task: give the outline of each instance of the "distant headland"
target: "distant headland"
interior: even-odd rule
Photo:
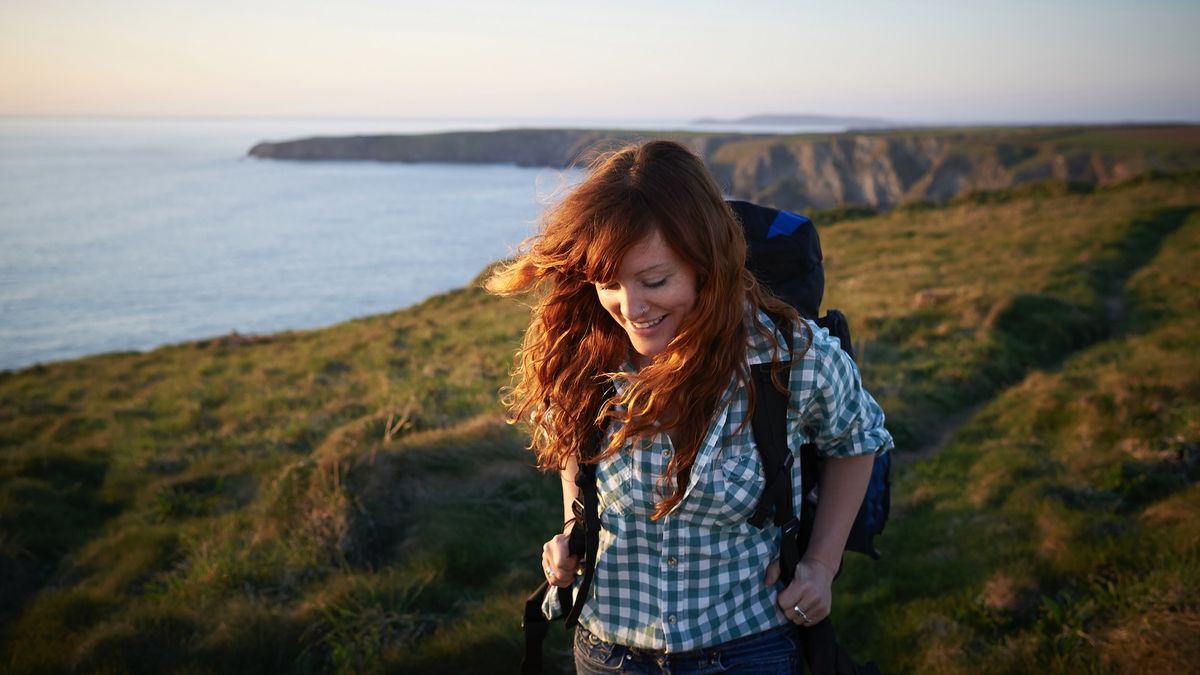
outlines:
[[[770,127],[787,126],[815,126],[844,127],[850,129],[863,129],[896,128],[904,125],[900,123],[878,118],[806,114],[759,114],[729,119],[705,117],[696,119],[693,123],[699,125],[737,125]]]
[[[1079,186],[1103,187],[1150,172],[1169,173],[1200,169],[1200,125],[1074,126],[862,130],[844,133],[762,134],[716,132],[559,129],[511,129],[494,131],[309,138],[257,144],[248,152],[251,157],[276,160],[477,163],[560,168],[583,166],[598,153],[641,139],[666,138],[685,144],[700,155],[729,195],[794,210],[858,206],[883,211],[909,202],[944,202],[965,193],[1003,189],[1052,179]],[[794,125],[798,117],[784,116]]]

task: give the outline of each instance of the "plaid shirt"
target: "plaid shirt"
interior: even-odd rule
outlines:
[[[581,625],[604,640],[630,646],[676,652],[706,647],[773,628],[789,621],[774,602],[782,583],[769,587],[762,583],[768,562],[778,556],[777,529],[769,525],[760,530],[747,523],[765,484],[748,419],[748,391],[731,383],[700,448],[682,501],[664,519],[650,521],[656,500],[655,485],[674,449],[666,432],[660,433],[636,449],[628,448],[602,461],[597,468],[601,531],[593,586],[580,615]],[[887,451],[892,445],[881,408],[862,386],[857,367],[828,332],[809,322],[814,338],[803,358],[793,361],[790,372],[789,445],[796,454],[811,430],[820,455],[845,457]],[[771,361],[772,343],[751,329],[747,352],[749,365]],[[542,606],[548,618],[562,614],[553,588]],[[797,330],[794,341],[797,351],[805,346],[806,334]],[[800,470],[794,470],[798,514]],[[768,326],[774,325],[761,310],[758,318]],[[787,354],[785,343],[779,342],[780,354]]]

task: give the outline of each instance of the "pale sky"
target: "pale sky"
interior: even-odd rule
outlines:
[[[994,122],[1200,120],[1200,3],[1195,0],[1055,0],[817,1],[535,2],[231,0],[0,0],[0,115],[109,115],[523,118],[678,118],[776,113],[842,114],[910,121]]]

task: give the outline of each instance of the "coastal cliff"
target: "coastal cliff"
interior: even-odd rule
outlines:
[[[596,131],[556,129],[518,129],[487,132],[457,132],[430,134],[336,137],[318,137],[275,143],[259,143],[250,150],[250,156],[269,159],[404,162],[497,163],[531,166],[565,167],[586,149],[605,140],[605,133]]]
[[[1149,172],[1169,173],[1200,168],[1200,125],[1150,126],[1007,128],[897,131],[815,135],[769,135],[557,129],[520,129],[480,132],[311,138],[255,145],[248,155],[262,159],[408,162],[497,163],[560,168],[583,165],[594,154],[634,140],[653,137],[674,139],[699,152],[729,195],[793,210],[857,206],[883,210],[910,202],[927,201],[941,203],[968,192],[1003,189],[1048,179],[1104,187]]]

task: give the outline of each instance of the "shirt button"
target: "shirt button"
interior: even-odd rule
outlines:
[[[667,560],[667,565],[672,568],[676,566],[678,561],[675,557],[669,557]]]
[[[669,448],[667,448],[662,451],[662,456],[665,458],[669,458],[672,454],[672,450]]]
[[[676,616],[671,614],[668,618],[668,623],[672,624],[672,625],[676,623]]]

